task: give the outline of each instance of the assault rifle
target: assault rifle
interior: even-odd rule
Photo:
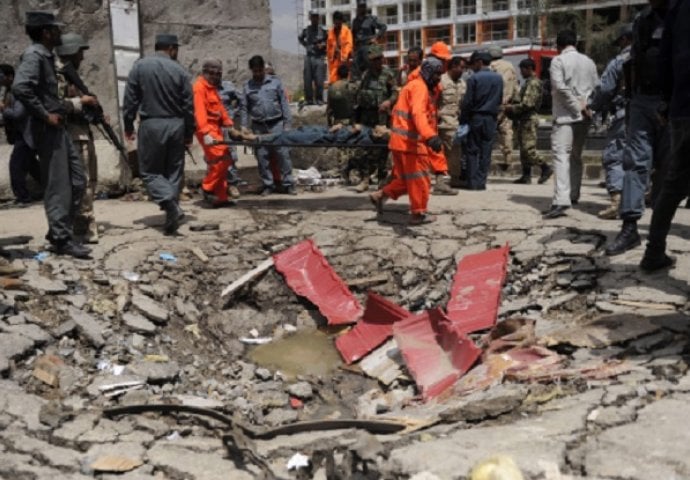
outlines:
[[[88,105],[83,105],[83,113],[84,117],[88,122],[96,127],[104,136],[120,153],[125,164],[128,165],[128,153],[124,145],[111,126],[106,120],[102,106],[98,104],[94,106]],[[80,77],[77,71],[71,63],[67,61],[64,65],[61,71],[67,81],[73,85],[84,95],[95,96],[84,83]]]

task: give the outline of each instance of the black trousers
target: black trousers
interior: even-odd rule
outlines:
[[[41,184],[41,170],[36,151],[30,147],[21,136],[14,143],[9,163],[11,187],[14,195],[18,202],[31,202],[31,196],[26,184],[26,178],[29,174],[37,183]]]
[[[468,184],[468,188],[479,190],[485,189],[489,170],[491,162],[491,154],[496,135],[497,127],[497,121],[494,116],[481,114],[474,114],[469,121],[469,131],[464,146],[463,157],[466,163],[466,176]]]

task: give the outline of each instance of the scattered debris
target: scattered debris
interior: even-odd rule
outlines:
[[[393,383],[396,379],[400,378],[405,374],[403,373],[404,363],[400,351],[395,339],[391,339],[362,359],[359,365],[363,372],[370,377],[375,378],[383,384],[387,386]]]
[[[41,355],[36,361],[32,375],[36,378],[50,386],[55,387],[59,386],[60,371],[65,365],[64,361],[60,358],[54,355]]]
[[[143,461],[140,459],[134,459],[126,457],[116,456],[107,456],[99,457],[97,460],[90,464],[90,468],[96,472],[103,472],[122,473],[130,471],[142,465]]]
[[[310,460],[309,457],[300,453],[296,453],[288,460],[287,464],[287,468],[289,471],[294,470],[298,470],[302,468],[308,468],[310,464]]]
[[[190,246],[190,250],[202,263],[207,263],[209,260],[208,256],[198,247],[194,246],[192,246],[191,248]]]
[[[241,337],[240,336],[239,341],[245,344],[254,345],[261,345],[269,343],[274,339],[271,337]]]
[[[600,348],[625,342],[658,331],[661,327],[653,322],[653,319],[633,314],[614,314],[599,317],[589,322],[564,328],[552,333],[541,339],[541,343],[547,346],[553,346],[565,344],[583,348]]]
[[[160,253],[159,254],[159,258],[164,261],[166,261],[172,263],[176,263],[177,261],[177,257],[171,253],[169,252],[162,252]]]
[[[248,283],[252,281],[275,265],[273,258],[269,258],[248,272],[232,283],[221,292],[221,297],[225,297],[232,294]]]
[[[497,456],[489,458],[480,462],[473,468],[469,474],[469,480],[524,480],[522,473],[512,458],[504,455],[497,455]]]

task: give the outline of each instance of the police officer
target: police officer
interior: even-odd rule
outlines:
[[[460,108],[460,124],[468,124],[470,129],[463,152],[465,160],[467,173],[467,184],[462,187],[472,190],[485,190],[491,159],[491,153],[497,129],[497,118],[503,99],[503,80],[501,76],[489,68],[492,58],[487,51],[475,51],[471,56],[469,62],[474,74],[467,79],[467,89]]]
[[[620,212],[623,223],[620,231],[616,237],[607,247],[605,251],[607,255],[618,255],[641,244],[641,239],[637,230],[637,222],[643,213],[645,205],[645,195],[649,181],[649,173],[653,166],[656,173],[652,181],[652,203],[663,179],[670,148],[670,139],[668,131],[658,120],[657,111],[663,100],[658,65],[661,39],[668,0],[649,0],[649,4],[636,17],[633,24],[633,39],[630,55],[630,60],[626,68],[626,81],[631,85],[627,137],[623,158],[624,173]]]
[[[368,46],[373,43],[383,38],[387,30],[387,26],[379,21],[377,17],[367,13],[367,4],[366,0],[357,0],[356,15],[352,23],[352,33],[354,44],[354,56],[351,74],[353,80],[359,80],[364,72],[368,67]]]
[[[515,67],[509,62],[503,59],[503,50],[499,45],[493,44],[489,46],[488,50],[492,58],[490,69],[502,76],[503,82],[503,91],[502,108],[507,105],[519,94],[519,84]],[[505,165],[509,165],[512,163],[513,141],[513,122],[501,110],[498,115],[497,124],[499,146],[504,158]]]
[[[305,55],[303,77],[304,81],[305,99],[306,103],[310,105],[315,103],[318,105],[323,105],[323,89],[326,73],[325,55],[328,32],[323,26],[319,25],[319,13],[312,10],[309,14],[311,24],[304,29],[298,38],[301,45],[305,47],[307,55]]]
[[[54,49],[60,58],[56,62],[58,76],[60,97],[69,100],[73,107],[66,117],[66,129],[84,166],[86,177],[86,187],[79,211],[75,219],[74,230],[75,235],[83,237],[86,243],[98,243],[98,231],[93,206],[97,185],[97,161],[94,138],[84,111],[90,107],[97,105],[97,99],[80,91],[77,85],[71,82],[68,75],[64,73],[65,69],[69,69],[76,74],[84,57],[84,52],[90,48],[81,35],[74,33],[67,33],[61,36],[62,44]]]
[[[25,106],[29,114],[31,135],[40,159],[43,184],[45,188],[44,201],[49,228],[47,236],[54,252],[79,258],[87,258],[91,250],[73,239],[74,216],[79,206],[85,187],[85,179],[83,165],[75,151],[64,126],[69,104],[59,98],[54,56],[52,50],[61,43],[61,25],[52,13],[39,11],[28,11],[26,15],[26,33],[34,43],[23,52],[12,89],[15,97]]]
[[[138,112],[140,120],[138,134],[138,154],[140,171],[150,197],[166,212],[165,233],[171,235],[176,232],[184,215],[179,205],[179,196],[182,188],[184,168],[185,146],[191,145],[194,132],[193,97],[189,74],[177,61],[179,45],[177,36],[173,34],[157,34],[155,41],[155,54],[138,60],[130,72],[126,86],[123,111],[125,135],[128,140],[134,140],[134,121]]]
[[[356,95],[356,101],[355,118],[356,122],[372,128],[378,125],[388,126],[391,110],[397,99],[398,89],[394,72],[383,64],[383,51],[380,46],[375,44],[368,47],[368,55],[369,67],[365,72],[359,83]],[[369,176],[377,169],[379,182],[383,181],[387,175],[387,169],[386,165],[388,152],[382,148],[368,150],[364,157],[364,163],[360,169],[362,181],[355,189],[360,193],[367,191],[369,187]]]
[[[542,83],[535,75],[535,62],[529,58],[521,61],[519,66],[524,82],[517,97],[513,99],[513,102],[505,107],[505,113],[515,121],[522,168],[522,176],[513,182],[517,184],[531,184],[532,167],[539,165],[541,169],[541,174],[537,183],[542,184],[546,182],[552,173],[551,169],[537,151],[537,134],[539,121],[538,114],[542,99]]]
[[[290,129],[291,115],[284,89],[282,83],[278,77],[266,74],[264,60],[261,56],[257,55],[250,58],[249,65],[253,76],[245,83],[241,100],[241,124],[244,133],[250,133],[249,128],[256,134],[279,134],[283,131]],[[273,175],[270,166],[272,156],[278,163],[282,186],[287,194],[296,195],[289,152],[286,147],[257,147],[256,152],[257,161],[263,185],[261,195],[268,195],[273,194],[276,188]]]
[[[621,48],[620,53],[608,63],[590,100],[589,107],[594,111],[608,115],[607,141],[602,156],[602,164],[606,173],[606,187],[610,197],[610,205],[598,213],[599,218],[606,219],[618,219],[623,183],[623,152],[626,138],[625,115],[627,104],[627,99],[625,93],[624,70],[624,64],[629,61],[632,39],[632,24],[627,24],[621,27],[619,34],[614,43]]]
[[[439,104],[439,116],[438,127],[439,135],[443,141],[444,153],[447,161],[450,178],[450,186],[437,180],[434,190],[434,194],[443,193],[439,190],[445,187],[453,192],[451,186],[459,186],[461,171],[461,145],[454,140],[458,126],[459,108],[466,91],[466,82],[462,78],[464,71],[464,58],[455,55],[448,63],[448,69],[442,76],[440,81],[441,93]]]
[[[219,90],[219,94],[224,107],[235,125],[239,125],[241,121],[240,116],[240,94],[232,81],[226,80],[222,80]],[[230,147],[230,153],[232,160],[231,166],[228,170],[228,193],[232,199],[238,199],[240,196],[240,192],[238,187],[247,183],[241,179],[237,165],[239,158],[236,145]]]

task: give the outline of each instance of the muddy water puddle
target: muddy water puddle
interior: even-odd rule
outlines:
[[[340,356],[335,347],[332,338],[319,330],[313,329],[298,332],[267,344],[253,348],[249,355],[250,360],[259,366],[279,371],[289,379],[298,376],[325,376],[336,370],[342,363]]]

